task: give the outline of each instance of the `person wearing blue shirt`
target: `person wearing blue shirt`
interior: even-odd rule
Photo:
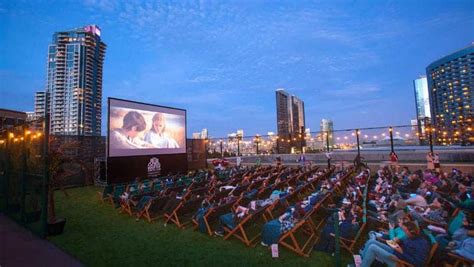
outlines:
[[[370,267],[371,265],[376,259],[390,266],[396,267],[398,259],[405,261],[415,266],[420,267],[423,265],[428,256],[430,248],[429,241],[420,235],[418,226],[413,222],[407,222],[401,225],[401,227],[406,234],[408,238],[398,241],[398,245],[390,245],[374,240],[369,240],[362,251],[361,256],[363,260],[361,266],[364,267]]]

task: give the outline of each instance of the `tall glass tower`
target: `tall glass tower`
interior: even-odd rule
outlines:
[[[50,114],[50,128],[51,134],[60,135],[72,135],[101,136],[102,87],[103,65],[106,46],[101,40],[101,29],[95,25],[90,25],[82,28],[53,33],[52,44],[48,47],[46,92],[49,99],[47,108]]]
[[[445,145],[457,144],[464,145],[474,145],[474,98],[474,44],[471,45],[444,57],[430,64],[426,69],[428,83],[430,103],[432,114],[432,122],[435,129],[435,136],[437,143]]]
[[[430,122],[431,116],[431,111],[429,98],[428,85],[426,76],[420,76],[419,78],[414,80],[414,89],[416,105],[417,131],[421,144],[425,143],[426,139],[426,133],[425,128],[426,124]]]

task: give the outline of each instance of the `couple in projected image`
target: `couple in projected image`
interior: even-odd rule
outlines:
[[[145,135],[143,139],[142,139],[137,136],[146,129],[146,122],[142,114],[136,111],[130,111],[124,116],[122,128],[116,129],[110,134],[110,142],[114,148],[121,149],[132,149],[155,148],[179,148],[179,146],[175,140],[165,135],[166,123],[166,117],[161,113],[155,113],[152,119],[152,127]]]

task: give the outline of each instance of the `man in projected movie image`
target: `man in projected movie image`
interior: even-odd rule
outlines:
[[[152,119],[152,126],[145,136],[144,140],[151,145],[156,148],[180,148],[176,141],[172,138],[165,135],[166,125],[166,120],[165,116],[161,113],[156,112]]]
[[[146,129],[146,123],[144,118],[139,112],[133,111],[129,111],[123,118],[123,126],[112,131],[110,135],[110,143],[114,148],[121,149],[153,148],[155,146],[142,140],[138,136],[138,134]]]

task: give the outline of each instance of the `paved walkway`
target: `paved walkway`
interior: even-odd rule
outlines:
[[[0,213],[0,266],[3,267],[30,266],[74,266],[82,266],[78,261],[55,246],[47,241],[40,238],[23,228],[7,217]]]

